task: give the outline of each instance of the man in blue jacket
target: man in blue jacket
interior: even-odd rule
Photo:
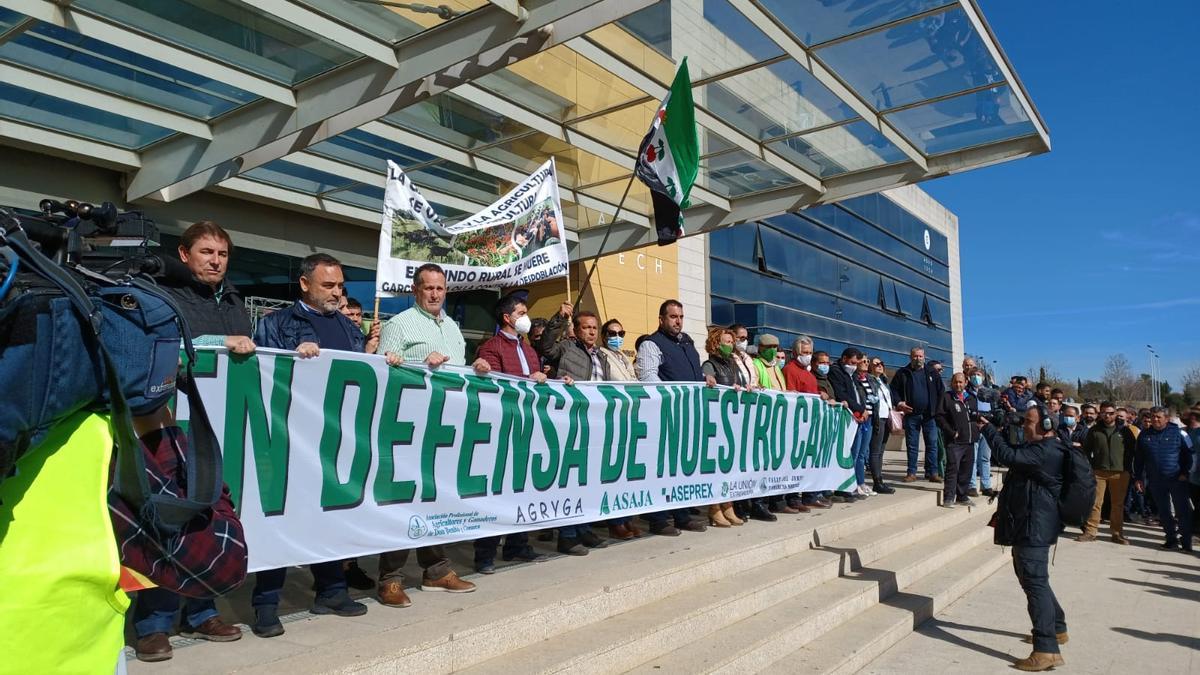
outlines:
[[[1146,481],[1138,480],[1136,487],[1140,490],[1147,486],[1154,499],[1166,537],[1163,548],[1168,549],[1182,548],[1185,552],[1192,552],[1193,514],[1189,498],[1189,473],[1192,467],[1193,453],[1190,440],[1180,427],[1168,421],[1168,409],[1154,406],[1151,410],[1150,425],[1138,435],[1135,456],[1135,475],[1146,477]]]
[[[328,254],[314,254],[302,259],[299,282],[302,296],[291,307],[277,311],[261,319],[255,331],[254,342],[258,347],[291,350],[297,352],[301,359],[317,357],[322,349],[362,352],[367,339],[361,330],[338,310],[344,291],[344,277],[340,262]],[[366,613],[367,606],[350,598],[341,560],[311,564],[316,594],[311,611],[315,614],[335,614],[339,616],[358,616]],[[252,602],[257,616],[251,630],[260,637],[273,637],[283,634],[284,629],[278,618],[278,606],[286,575],[285,568],[257,572]]]
[[[993,462],[1009,469],[1000,494],[995,523],[994,541],[997,545],[1011,546],[1015,573],[1026,596],[1032,627],[1033,652],[1029,657],[1016,661],[1015,668],[1025,671],[1043,671],[1064,665],[1059,646],[1068,642],[1065,614],[1049,584],[1049,548],[1056,544],[1063,527],[1058,509],[1058,501],[1062,487],[1066,449],[1057,435],[1044,406],[1033,406],[1023,412],[1023,443],[1012,445],[983,417],[979,427],[991,446]]]

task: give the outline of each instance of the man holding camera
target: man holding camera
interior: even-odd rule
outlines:
[[[250,354],[256,349],[250,337],[252,330],[240,293],[226,278],[233,240],[220,225],[210,221],[202,221],[189,226],[181,235],[178,253],[180,265],[171,260],[164,262],[165,272],[162,284],[175,300],[194,338],[193,344],[223,346],[234,354]],[[136,657],[142,661],[155,662],[172,659],[173,651],[168,638],[180,606],[180,596],[161,587],[138,591],[133,612]],[[241,638],[241,630],[221,620],[212,598],[188,598],[184,603],[184,615],[180,633],[183,637],[219,642],[235,641]]]
[[[1056,544],[1063,525],[1057,508],[1064,477],[1064,463],[1067,450],[1062,444],[1044,406],[1028,407],[1021,415],[1024,442],[1013,446],[983,416],[976,421],[992,449],[993,462],[1010,469],[1001,492],[996,516],[994,540],[997,545],[1012,547],[1014,570],[1027,599],[1032,628],[1033,651],[1030,656],[1015,662],[1016,669],[1033,672],[1047,670],[1064,665],[1059,646],[1068,642],[1065,614],[1049,584],[1049,548]]]

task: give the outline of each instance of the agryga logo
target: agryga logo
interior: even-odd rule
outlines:
[[[408,536],[412,539],[418,539],[423,537],[429,533],[429,529],[427,525],[421,517],[415,515],[410,518],[408,530]]]

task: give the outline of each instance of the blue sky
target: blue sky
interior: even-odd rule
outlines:
[[[1160,353],[1162,377],[1179,391],[1181,372],[1200,361],[1200,194],[1197,166],[1200,156],[1200,62],[1193,39],[1200,25],[1200,2],[1167,0],[1152,3],[1025,0],[979,0],[981,8],[1050,129],[1051,153],[923,183],[923,188],[959,216],[965,341],[967,351],[997,360],[1002,378],[1046,361],[1067,378],[1099,379],[1108,354],[1123,352],[1138,372],[1148,372],[1147,343]]]

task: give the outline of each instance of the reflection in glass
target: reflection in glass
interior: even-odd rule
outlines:
[[[348,178],[313,169],[280,159],[272,161],[243,173],[244,177],[261,182],[276,185],[311,195],[317,195],[351,185],[354,181]]]
[[[91,11],[150,34],[198,51],[284,84],[294,84],[356,59],[359,55],[298,26],[282,21],[248,3],[224,0],[77,0],[73,6]]]
[[[0,116],[67,133],[129,149],[140,148],[174,134],[172,130],[69,100],[59,98],[0,82]]]
[[[960,7],[815,50],[814,55],[834,71],[869,104],[877,110],[884,110],[1003,81],[1003,76],[989,52],[984,41],[973,28],[965,12]]]
[[[755,158],[747,152],[741,150],[703,159],[701,163],[697,183],[726,197],[733,197],[755,192],[794,185],[798,182],[781,171]]]
[[[862,31],[939,7],[956,4],[956,0],[761,0],[761,4],[806,45],[810,46]]]
[[[822,178],[907,160],[906,156],[871,125],[861,120],[852,123],[770,143],[769,147],[809,172]]]
[[[448,20],[435,13],[416,11],[420,4],[406,3],[394,3],[388,5],[342,0],[302,0],[302,3],[384,41],[396,42],[420,33],[427,29],[444,24]],[[461,13],[485,5],[487,0],[438,0],[437,4],[452,12]]]
[[[476,105],[454,94],[442,93],[383,117],[384,121],[434,139],[446,142],[465,150],[529,132],[529,128],[524,125]]]
[[[51,24],[39,23],[0,46],[0,60],[21,65],[28,68],[201,119],[210,119],[256,99],[255,95],[237,88],[199,75]]]
[[[695,96],[696,103],[727,123],[760,140],[784,135],[848,119],[855,116],[851,109],[795,61],[789,59],[699,87]]]
[[[390,140],[358,129],[354,129],[309,147],[306,151],[342,161],[371,170],[379,171],[382,177],[386,169],[386,161],[390,159],[405,168],[414,164],[436,161],[438,157]]]
[[[935,155],[1036,133],[1036,129],[1008,85],[972,93],[890,114],[886,117],[910,142],[927,155]]]
[[[627,16],[616,22],[645,44],[672,61],[678,62],[684,56],[688,57],[689,74],[693,82],[705,77],[709,77],[782,55],[782,49],[768,38],[726,0],[662,0],[655,4]]]

